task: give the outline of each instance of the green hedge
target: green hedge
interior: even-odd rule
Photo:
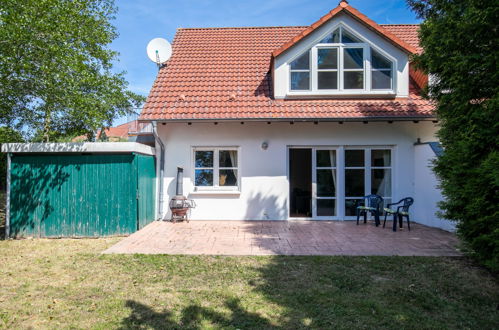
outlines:
[[[499,46],[499,5],[497,1],[469,0],[409,0],[409,5],[425,20],[421,27],[420,33],[421,45],[424,50],[423,54],[415,57],[415,63],[426,72],[434,74],[436,79],[428,89],[428,94],[437,104],[437,113],[441,127],[438,133],[445,152],[436,162],[435,170],[441,179],[441,184],[445,200],[441,205],[444,217],[457,221],[458,233],[473,252],[485,265],[495,271],[499,271],[499,66]]]

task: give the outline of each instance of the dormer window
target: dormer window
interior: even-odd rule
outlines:
[[[293,61],[290,66],[291,78],[291,90],[310,90],[310,51],[308,51]]]
[[[342,49],[343,51],[343,89],[364,89],[365,62],[364,57],[364,48],[346,48],[346,47]]]
[[[381,89],[392,89],[392,63],[382,55],[375,50],[371,49],[371,78],[372,80],[371,85],[372,89],[378,90]]]
[[[377,50],[373,49],[369,44],[341,25],[330,33],[323,37],[312,47],[304,53],[289,62],[290,80],[290,92],[297,94],[317,94],[321,95],[336,94],[366,94],[380,92],[393,92],[394,87],[393,78],[394,62]]]
[[[318,66],[317,64],[318,89],[338,89],[338,49],[332,48],[322,48],[317,50]]]

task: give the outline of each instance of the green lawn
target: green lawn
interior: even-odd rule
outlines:
[[[119,238],[104,239],[10,240],[0,241],[0,328],[118,328],[127,329],[139,327],[155,329],[168,328],[226,328],[230,329],[303,328],[406,328],[491,329],[499,325],[498,299],[499,285],[492,275],[463,258],[351,257],[222,257],[119,255],[99,255],[100,251],[116,242]]]

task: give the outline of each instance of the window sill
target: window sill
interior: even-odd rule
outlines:
[[[374,91],[366,92],[368,91],[348,92],[340,92],[342,93],[334,92],[311,91],[303,92],[294,92],[288,91],[285,97],[287,99],[303,99],[310,98],[315,99],[338,98],[356,98],[360,99],[365,98],[394,98],[398,95],[392,91]]]
[[[198,196],[207,195],[214,195],[233,196],[238,196],[242,193],[238,190],[196,190],[198,191],[193,191],[188,194],[191,195]]]

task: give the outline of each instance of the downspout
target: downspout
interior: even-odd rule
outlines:
[[[157,134],[157,124],[156,120],[151,122],[153,129],[153,134],[155,141],[160,147],[160,159],[159,164],[160,162],[159,179],[159,187],[157,203],[157,219],[160,220],[164,219],[163,208],[164,201],[163,188],[164,175],[165,153],[165,149],[164,145],[161,140]]]
[[[7,172],[6,193],[6,215],[5,234],[5,238],[9,238],[10,236],[10,205],[11,183],[11,153],[7,153]]]

